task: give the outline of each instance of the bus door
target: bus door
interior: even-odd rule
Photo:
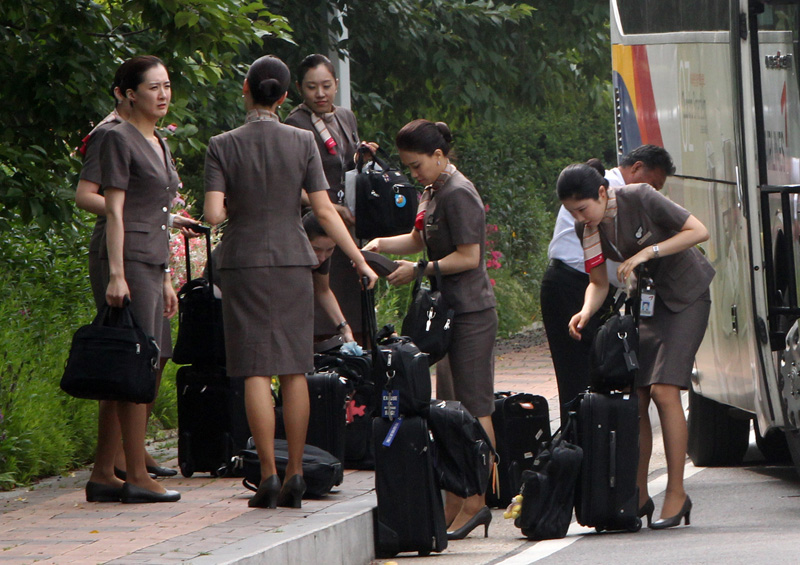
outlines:
[[[798,333],[800,274],[800,81],[800,48],[800,2],[762,0],[749,3],[747,28],[749,32],[750,62],[752,76],[758,177],[767,305],[767,337],[779,368],[778,387],[787,436],[800,427],[800,340]],[[792,339],[787,350],[787,335]],[[796,445],[800,450],[800,435]]]

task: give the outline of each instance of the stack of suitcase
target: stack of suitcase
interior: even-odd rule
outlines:
[[[427,357],[409,339],[387,337],[383,342],[374,337],[372,358],[375,382],[381,394],[380,416],[372,420],[372,438],[375,457],[375,484],[378,505],[375,532],[376,555],[381,558],[392,557],[401,552],[416,551],[421,556],[447,549],[447,539],[442,496],[436,481],[433,466],[433,440],[429,430],[426,415],[430,405],[431,388]],[[371,336],[376,336],[374,315],[365,330]],[[367,293],[365,311],[374,312],[371,293]]]
[[[580,478],[575,499],[575,511],[578,522],[585,526],[594,527],[598,532],[619,530],[638,531],[643,523],[638,516],[638,490],[636,478],[639,458],[639,423],[638,400],[634,390],[635,369],[630,368],[636,365],[634,353],[634,365],[629,365],[630,376],[616,382],[604,379],[601,375],[591,375],[589,391],[581,395],[577,413],[578,425],[576,443],[583,449],[583,459]],[[628,303],[625,311],[632,311],[638,325],[638,305],[639,290]]]
[[[214,271],[211,258],[210,229],[206,227],[197,227],[205,234],[208,263],[208,280],[201,277],[188,281],[179,292],[179,334],[174,357],[175,363],[191,363],[178,369],[176,376],[178,419],[178,460],[182,476],[190,477],[196,472],[208,472],[215,476],[246,444],[250,434],[245,412],[243,379],[231,379],[226,375],[220,299],[215,293],[213,279]],[[186,238],[187,279],[191,279],[191,266],[189,246]]]
[[[531,469],[534,461],[542,445],[551,440],[549,410],[547,400],[541,396],[526,393],[512,392],[495,392],[495,410],[492,416],[498,462],[498,472],[499,478],[496,492],[490,487],[486,493],[486,504],[491,507],[505,508],[510,504],[511,500],[520,490],[522,472]]]

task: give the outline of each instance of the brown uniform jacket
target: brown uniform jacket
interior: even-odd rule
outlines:
[[[102,189],[115,188],[127,191],[123,208],[124,236],[123,256],[125,260],[157,265],[167,265],[169,258],[169,242],[168,221],[171,204],[180,182],[170,151],[165,141],[156,133],[164,152],[160,155],[134,126],[126,121],[106,132],[101,149],[102,163]],[[99,251],[103,259],[109,257],[104,244]]]
[[[310,132],[273,121],[254,121],[210,139],[205,160],[205,191],[225,192],[228,221],[218,263],[219,269],[273,266],[315,266],[317,261],[302,225],[300,205],[301,189],[313,192],[329,188],[323,172],[318,149]]]
[[[304,107],[299,106],[294,108],[284,122],[289,125],[313,132],[314,136],[322,162],[325,176],[328,182],[331,201],[336,204],[344,204],[344,176],[347,171],[355,168],[353,157],[360,142],[357,130],[357,121],[353,112],[348,109],[340,107],[335,108],[333,124],[328,124],[329,133],[333,136],[337,144],[335,156],[329,153],[322,139],[311,122],[311,112]]]
[[[633,256],[642,249],[660,243],[676,234],[682,227],[690,215],[688,211],[661,194],[647,183],[615,188],[618,209],[615,228],[613,222],[600,224],[600,234],[602,250],[606,258],[618,261],[623,261]],[[649,275],[654,281],[656,293],[671,311],[680,312],[700,297],[708,288],[716,270],[695,246],[681,252],[649,261],[645,264]],[[575,224],[580,239],[583,235],[583,224]]]
[[[441,187],[435,190],[428,188],[423,194],[418,210],[425,210],[424,240],[430,260],[438,260],[456,251],[458,245],[480,244],[480,262],[478,267],[460,273],[443,275],[441,292],[450,306],[456,314],[481,311],[496,306],[496,301],[487,272],[485,261],[485,246],[486,236],[485,209],[481,199],[473,183],[457,170]]]

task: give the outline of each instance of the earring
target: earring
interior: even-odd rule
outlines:
[[[437,166],[440,166],[441,164],[440,160],[437,160]]]

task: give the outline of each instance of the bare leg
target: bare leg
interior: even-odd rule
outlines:
[[[677,514],[681,509],[686,497],[683,481],[688,439],[688,433],[686,421],[680,397],[680,390],[676,385],[654,384],[651,388],[651,395],[657,407],[662,428],[664,444],[667,462],[667,471],[668,477],[664,505],[661,511],[661,518],[668,518]]]
[[[448,528],[449,531],[454,531],[460,528],[486,505],[485,494],[477,494],[470,497],[463,499],[453,496],[459,500],[463,501],[463,506]],[[483,427],[494,446],[495,440],[491,416],[477,417]]]
[[[276,473],[274,453],[275,421],[274,407],[272,398],[270,377],[254,376],[245,379],[245,403],[248,422],[256,447],[261,467],[262,481]]]
[[[123,483],[115,477],[113,470],[115,453],[121,444],[121,433],[117,407],[117,402],[111,401],[99,401],[98,434],[95,462],[89,481],[112,486],[121,487]]]
[[[164,493],[165,489],[156,481],[150,478],[145,468],[144,445],[146,433],[147,411],[146,405],[126,402],[118,402],[119,419],[122,431],[123,447],[125,451],[127,482],[133,485],[158,493]]]
[[[637,472],[637,485],[639,489],[639,506],[640,508],[649,500],[648,485],[649,465],[652,452],[652,429],[648,411],[651,399],[650,394],[650,386],[646,387],[641,387],[637,389],[639,408],[639,436],[640,450],[638,467]]]
[[[296,474],[302,475],[302,458],[306,439],[310,409],[307,382],[304,374],[279,375],[284,406],[283,416],[287,439],[289,460],[287,465],[286,478],[289,478]]]

